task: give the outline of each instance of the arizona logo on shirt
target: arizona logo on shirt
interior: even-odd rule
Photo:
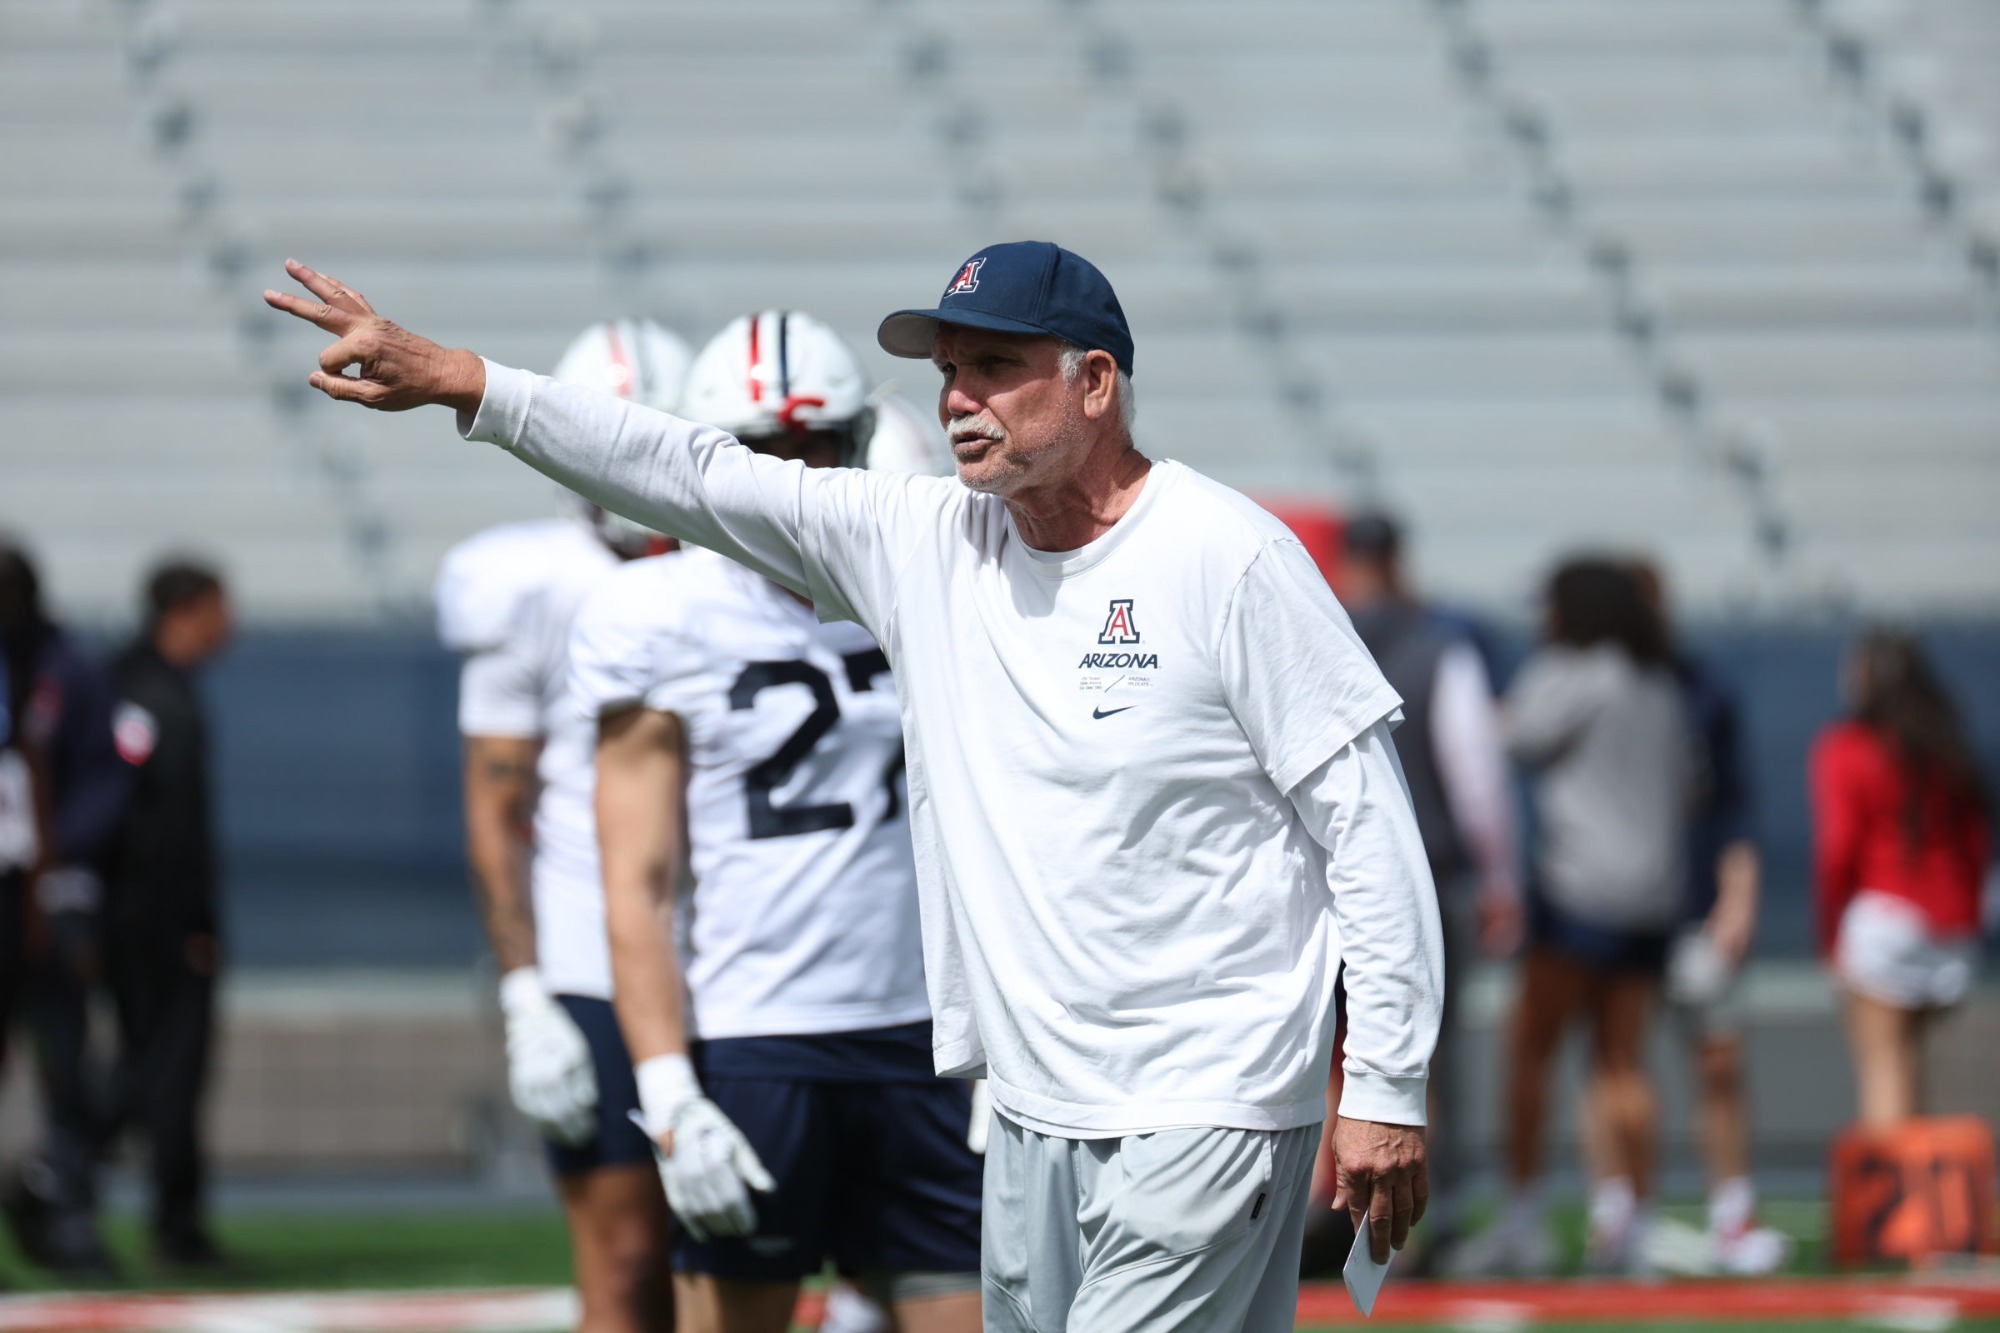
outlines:
[[[1099,644],[1136,644],[1142,640],[1133,617],[1133,599],[1111,599],[1107,619],[1098,639]]]
[[[976,291],[978,286],[978,274],[985,261],[984,256],[967,261],[943,295],[947,297]]]

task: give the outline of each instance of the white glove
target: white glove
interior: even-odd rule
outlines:
[[[973,1153],[982,1155],[986,1154],[992,1113],[992,1105],[987,1079],[974,1079],[972,1086],[972,1105],[966,1144]]]
[[[674,1214],[696,1240],[749,1235],[756,1229],[756,1215],[749,1191],[770,1192],[776,1184],[745,1137],[713,1101],[704,1096],[686,1055],[668,1054],[642,1061],[634,1070],[643,1114],[635,1117],[655,1143],[671,1132],[672,1152],[659,1154],[659,1165],[667,1199]]]
[[[505,1023],[510,1092],[515,1105],[552,1140],[571,1147],[588,1142],[595,1134],[598,1093],[589,1044],[569,1014],[545,991],[535,967],[521,967],[508,972],[501,980],[500,997]]]

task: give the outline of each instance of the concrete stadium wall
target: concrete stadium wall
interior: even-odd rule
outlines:
[[[224,1004],[226,1032],[212,1113],[224,1166],[238,1172],[436,1172],[518,1182],[538,1171],[531,1137],[507,1106],[490,971],[468,897],[460,848],[454,664],[419,630],[396,634],[250,632],[205,683],[215,712],[228,874],[229,983]],[[1761,1166],[1815,1174],[1830,1134],[1851,1116],[1852,1090],[1832,995],[1808,953],[1803,753],[1814,731],[1838,710],[1834,679],[1844,628],[1706,628],[1687,637],[1742,687],[1760,786],[1771,889],[1751,990],[1751,1072]],[[1985,1055],[2000,1046],[2000,987],[1989,986],[1939,1037],[1938,1104],[1981,1111],[2000,1123],[2000,1082],[1991,1078]],[[1979,734],[1990,771],[2000,772],[2000,625],[1932,626],[1928,637]],[[1497,1040],[1471,1040],[1466,1116],[1490,1160],[1501,1088]],[[1663,1073],[1670,1161],[1692,1162],[1682,1067],[1664,1034],[1656,1062]],[[0,1160],[31,1137],[24,1059],[15,1061],[0,1095]],[[1474,1030],[1496,1037],[1512,986],[1509,968],[1487,967],[1471,983]],[[1552,1163],[1569,1162],[1568,1095]],[[1500,636],[1501,659],[1519,654],[1519,639]]]
[[[425,633],[250,633],[206,681],[218,732],[217,762],[228,866],[228,916],[233,958],[255,966],[446,966],[469,963],[483,954],[477,924],[468,901],[461,845],[454,664]],[[1768,957],[1798,957],[1809,952],[1809,826],[1805,802],[1803,759],[1814,732],[1838,713],[1837,666],[1847,628],[1704,627],[1686,637],[1741,688],[1759,794],[1770,892],[1758,950]],[[1934,625],[1927,636],[1979,736],[1989,772],[2000,774],[2000,625]],[[1523,640],[1503,631],[1494,650],[1503,663],[1518,658]]]

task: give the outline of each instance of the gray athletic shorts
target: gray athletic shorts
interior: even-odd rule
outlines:
[[[1321,1134],[1319,1124],[1274,1132],[1211,1128],[1174,1130],[1110,1139],[1073,1140],[1038,1134],[995,1114],[985,1163],[982,1246],[984,1320],[987,1333],[1274,1333],[1295,1326],[1302,1238],[1313,1165]]]

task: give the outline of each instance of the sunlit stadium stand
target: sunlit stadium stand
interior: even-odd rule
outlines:
[[[1082,250],[1110,272],[1137,326],[1141,442],[1260,494],[1392,505],[1411,516],[1430,588],[1517,615],[1551,556],[1582,541],[1646,548],[1664,558],[1689,609],[1980,611],[2000,598],[2000,290],[2000,21],[1982,0],[1016,0],[676,0],[354,0],[338,10],[254,0],[5,0],[0,9],[0,522],[42,552],[59,606],[91,619],[123,618],[142,561],[168,545],[219,554],[261,623],[379,624],[418,613],[441,550],[479,525],[548,508],[548,485],[489,450],[454,445],[441,413],[380,419],[318,401],[301,383],[321,339],[257,302],[289,254],[343,276],[412,328],[540,368],[592,317],[649,311],[696,339],[751,305],[794,304],[833,321],[887,378],[926,393],[930,372],[873,351],[879,314],[930,297],[954,264],[983,240],[1041,234]]]

